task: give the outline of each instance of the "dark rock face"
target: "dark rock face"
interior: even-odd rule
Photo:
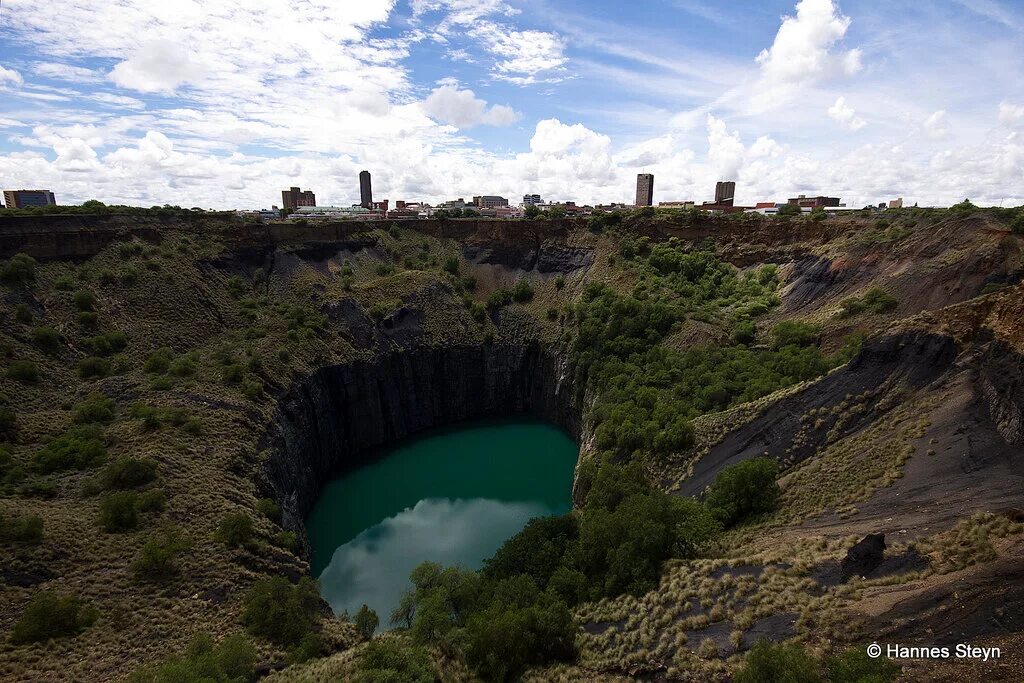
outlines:
[[[463,247],[463,254],[467,260],[478,264],[497,265],[524,271],[536,271],[543,274],[556,273],[568,273],[591,266],[594,260],[593,250],[576,248],[553,243],[544,243],[538,244],[505,242],[482,245],[467,245]]]
[[[304,518],[313,505],[323,483],[333,476],[366,462],[375,449],[420,431],[464,420],[497,415],[529,414],[557,423],[578,438],[580,426],[579,409],[575,403],[566,363],[538,343],[523,345],[489,345],[441,348],[420,347],[384,353],[371,360],[321,368],[281,399],[274,432],[267,438],[270,455],[263,467],[262,485],[281,505],[286,528],[302,532]]]
[[[852,578],[859,576],[866,576],[872,573],[882,562],[886,546],[883,534],[869,534],[850,549],[841,564],[841,580],[845,582]]]

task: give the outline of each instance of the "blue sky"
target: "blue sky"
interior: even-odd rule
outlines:
[[[965,198],[1004,206],[1024,201],[1024,2],[1007,0],[874,1],[860,0],[573,2],[550,0],[381,0],[341,1],[121,0],[114,2],[7,0],[0,10],[0,186],[52,188],[63,204],[95,198],[110,202],[253,208],[278,203],[281,188],[296,184],[316,190],[320,203],[349,204],[358,199],[357,171],[370,169],[377,198],[435,201],[487,193],[518,199],[526,192],[581,202],[631,201],[637,172],[655,173],[655,200],[710,199],[716,179],[736,180],[739,202],[782,199],[795,193],[840,195],[852,206],[902,196],[912,203],[943,205]]]

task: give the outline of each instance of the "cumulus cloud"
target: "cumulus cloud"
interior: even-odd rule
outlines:
[[[837,50],[835,45],[843,39],[851,22],[850,18],[841,14],[833,0],[800,0],[796,6],[796,15],[784,17],[772,45],[761,52],[756,59],[762,73],[754,95],[767,106],[785,101],[791,97],[793,89],[812,84],[823,79],[840,75],[852,75],[861,70],[861,53],[859,49]]]
[[[998,113],[998,119],[1001,124],[1010,127],[1016,127],[1024,125],[1024,105],[1015,105],[1004,101],[999,104]]]
[[[111,80],[118,86],[144,92],[172,93],[182,84],[196,80],[203,75],[203,69],[190,52],[181,45],[165,40],[156,40],[143,45],[129,58],[116,65],[110,73]]]
[[[6,84],[9,83],[17,86],[23,84],[23,78],[16,70],[8,69],[0,65],[0,87],[2,87]]]
[[[736,180],[738,176],[746,155],[746,150],[737,132],[728,132],[726,123],[722,120],[708,114],[707,120],[708,140],[708,157],[718,180]]]
[[[925,132],[927,136],[934,139],[938,139],[946,137],[949,133],[949,124],[947,114],[945,110],[937,110],[924,121],[923,126]]]
[[[840,96],[831,107],[828,108],[827,112],[830,117],[839,123],[840,126],[849,130],[854,131],[860,130],[868,124],[863,118],[856,116],[855,110],[846,104],[845,97]]]
[[[468,89],[460,90],[457,85],[444,84],[433,91],[426,99],[423,104],[424,111],[433,119],[463,129],[470,128],[477,125],[508,126],[516,122],[519,116],[512,108],[504,105],[495,105],[488,107],[486,101],[476,97],[473,91]]]
[[[481,27],[475,34],[484,38],[488,44],[489,51],[500,58],[495,67],[495,74],[498,78],[519,84],[530,84],[542,80],[549,82],[558,79],[549,73],[562,67],[567,60],[564,54],[564,42],[557,34],[533,30],[521,31],[503,31],[493,24],[488,27]],[[547,77],[540,75],[548,71]]]

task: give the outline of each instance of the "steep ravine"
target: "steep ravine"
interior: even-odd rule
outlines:
[[[580,410],[574,394],[567,362],[537,342],[524,345],[480,345],[449,347],[417,347],[384,353],[372,360],[320,368],[285,395],[279,403],[278,415],[269,437],[269,456],[263,467],[262,486],[281,504],[284,526],[305,538],[303,521],[326,481],[369,460],[380,447],[421,431],[470,419],[503,415],[530,414],[563,427],[579,442],[581,435]]]

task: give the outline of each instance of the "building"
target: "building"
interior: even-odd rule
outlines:
[[[372,202],[371,209],[375,211],[387,212],[389,205],[389,200],[387,199],[378,201]]]
[[[729,206],[734,205],[736,183],[733,181],[720,181],[716,183],[715,200],[714,205]]]
[[[788,204],[794,204],[802,208],[835,207],[841,206],[840,198],[820,196],[814,197],[807,197],[804,195],[798,195],[798,197],[788,199]]]
[[[695,202],[691,201],[670,201],[666,202],[658,202],[658,208],[681,209],[686,210],[695,208]]]
[[[307,219],[320,220],[355,218],[374,218],[378,216],[368,209],[358,206],[347,207],[325,206],[303,206],[297,208],[294,212],[290,214],[289,220]]]
[[[542,203],[541,195],[537,194],[524,194],[522,202],[522,206],[533,205],[537,205]]]
[[[468,206],[464,200],[464,198],[457,198],[459,199],[446,201],[441,203],[438,208],[449,209],[462,209]]]
[[[890,200],[888,204],[888,208],[893,209],[899,209],[903,208],[903,198],[901,197],[894,200]]]
[[[294,211],[300,207],[311,207],[316,206],[316,200],[315,195],[311,190],[303,191],[298,187],[292,187],[288,190],[282,191],[283,208],[287,211]]]
[[[652,206],[653,202],[653,186],[654,178],[653,174],[641,173],[637,177],[635,206]]]
[[[371,179],[370,173],[364,170],[359,173],[360,197],[360,206],[367,209],[371,208],[373,204],[372,196]]]
[[[52,191],[48,190],[5,190],[3,193],[6,208],[10,209],[47,206],[56,205],[55,197]]]
[[[473,206],[482,209],[486,209],[502,207],[508,207],[509,203],[508,199],[498,196],[474,196],[472,202]]]

